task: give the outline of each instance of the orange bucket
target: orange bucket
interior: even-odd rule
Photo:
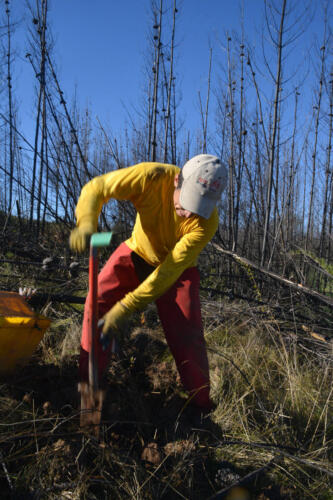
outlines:
[[[10,373],[27,362],[34,352],[48,327],[51,323],[49,319],[33,311],[22,296],[17,293],[0,291],[0,375]]]

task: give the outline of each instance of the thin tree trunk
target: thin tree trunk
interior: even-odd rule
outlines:
[[[273,239],[271,246],[270,254],[268,259],[267,268],[269,270],[271,266],[276,246],[279,240],[280,235],[282,244],[284,246],[283,221],[283,209],[281,215],[280,214],[279,206],[280,190],[280,175],[281,177],[280,168],[280,136],[281,130],[280,126],[281,120],[281,101],[280,99],[278,107],[277,128],[277,132],[275,162],[275,182],[273,182],[272,191],[274,188],[274,206],[272,227],[271,232]],[[268,248],[266,253],[268,254]]]
[[[43,186],[44,162],[44,148],[45,144],[46,122],[46,101],[45,97],[46,73],[45,67],[46,57],[46,46],[45,33],[47,21],[47,0],[42,0],[39,32],[40,32],[41,67],[40,72],[40,86],[42,98],[42,123],[41,138],[40,161],[39,176],[38,191],[37,214],[36,236],[38,237],[40,229],[41,209],[41,202]]]
[[[331,162],[332,136],[333,114],[333,78],[330,82],[329,107],[329,122],[328,143],[326,156],[325,175],[325,183],[324,200],[322,220],[322,225],[320,241],[319,257],[328,257],[327,253],[325,250],[327,244],[326,240],[327,236],[326,235],[327,217],[329,201],[328,197],[329,195],[329,187],[332,179]]]
[[[43,93],[42,116],[42,128],[41,135],[40,158],[39,178],[38,187],[38,194],[37,198],[38,200],[37,204],[36,227],[36,236],[39,236],[41,217],[41,202],[43,194],[43,180],[44,172],[45,156],[45,152],[44,147],[45,149],[46,135],[45,137],[46,131],[46,121],[45,90]]]
[[[235,194],[235,187],[234,182],[235,178],[234,157],[234,131],[235,127],[234,122],[234,100],[232,82],[231,68],[230,53],[230,43],[231,39],[228,35],[227,47],[228,67],[228,81],[229,103],[230,131],[230,142],[229,165],[229,213],[228,211],[229,217],[229,248],[233,250],[235,246],[235,237],[234,216]]]
[[[287,213],[286,234],[287,240],[287,252],[291,245],[294,240],[294,220],[295,216],[294,211],[295,202],[294,197],[295,173],[295,143],[297,127],[297,122],[298,100],[299,93],[296,87],[295,94],[294,123],[292,139],[291,156],[290,161],[289,174],[287,186],[287,195],[286,195]]]
[[[330,262],[331,245],[332,235],[333,213],[333,175],[331,165],[332,137],[333,117],[333,67],[331,70],[330,93],[329,100],[330,98],[329,109],[329,137],[327,150],[326,169],[325,199],[322,222],[322,230],[321,234],[322,238],[321,249],[321,255],[327,258],[328,262]],[[327,251],[324,250],[325,245],[326,233],[326,222],[328,207],[328,198],[330,195],[330,207],[328,221],[329,231],[328,229],[328,234]]]
[[[147,158],[150,159],[151,155],[152,129],[153,113],[152,109],[153,109],[152,105],[151,88],[151,81],[149,78],[148,87],[148,137],[147,154]]]
[[[244,166],[243,157],[243,142],[245,147],[246,130],[244,130],[244,87],[244,55],[243,51],[245,45],[241,44],[241,52],[240,56],[241,64],[241,72],[240,95],[240,107],[239,128],[238,151],[238,163],[237,174],[236,178],[237,184],[236,203],[235,208],[235,240],[234,247],[233,251],[237,252],[238,238],[238,233],[240,214],[240,205],[242,185],[243,170]]]
[[[211,75],[212,55],[212,48],[210,48],[209,65],[208,78],[207,87],[207,91],[206,104],[204,120],[203,137],[203,147],[202,151],[203,153],[207,153],[207,133],[208,115],[209,107],[210,91]]]
[[[45,156],[44,154],[45,160],[46,173],[45,176],[45,188],[44,199],[46,200],[48,199],[49,191],[49,176],[50,170],[49,166],[48,147],[48,139],[47,118],[47,111],[45,107],[45,115],[44,136],[44,140],[45,144],[44,146]],[[46,212],[45,204],[44,203],[44,207],[42,219],[42,234],[46,233],[45,232]],[[56,208],[56,212],[57,214],[57,210]]]
[[[176,18],[177,9],[176,4],[176,0],[174,0],[173,13],[173,20],[171,40],[170,57],[170,63],[169,78],[167,88],[167,102],[165,116],[165,124],[164,147],[164,163],[167,163],[168,159],[168,145],[169,123],[172,131],[171,120],[171,101],[172,91],[173,75],[174,53],[175,34]]]
[[[172,115],[173,119],[173,128],[171,136],[172,138],[172,164],[177,164],[177,130],[176,126],[177,120],[177,115],[176,98],[176,94],[175,81],[173,81],[173,111]]]
[[[264,137],[267,158],[269,158],[269,151],[270,151],[268,143],[266,131],[265,127],[265,123],[263,118],[263,114],[261,98],[256,78],[256,74],[252,66],[251,60],[249,55],[248,54],[247,64],[250,68],[252,78],[256,93],[258,103],[259,107],[259,124],[261,125]]]
[[[314,143],[312,155],[312,175],[310,195],[309,208],[308,220],[306,236],[305,245],[305,250],[307,250],[309,245],[309,241],[313,230],[313,223],[314,197],[316,177],[317,163],[317,154],[318,138],[321,106],[323,87],[324,72],[325,52],[325,45],[321,49],[321,66],[319,87],[318,98],[317,103],[315,107],[315,130]]]
[[[158,27],[158,32],[156,46],[154,68],[154,83],[153,106],[153,110],[152,108],[153,115],[152,136],[152,140],[151,142],[152,146],[151,159],[154,163],[156,161],[157,145],[157,125],[158,103],[159,74],[160,69],[161,45],[162,21],[162,14],[163,0],[160,0],[159,16]]]
[[[10,174],[9,179],[9,191],[8,210],[8,214],[10,214],[12,209],[13,201],[13,187],[14,165],[14,158],[13,135],[13,106],[12,93],[12,89],[11,62],[11,35],[10,16],[9,1],[7,0],[5,2],[6,6],[7,22],[7,75],[8,97],[9,123],[9,170]]]
[[[275,146],[278,124],[278,110],[279,108],[281,79],[282,73],[282,62],[283,40],[286,5],[286,0],[283,0],[279,31],[278,50],[278,58],[277,71],[275,83],[274,115],[271,141],[270,146],[269,168],[268,177],[268,182],[266,198],[266,206],[264,230],[262,247],[261,262],[261,266],[263,266],[265,262],[267,249],[267,243],[269,230],[271,210],[273,177],[274,173],[275,159]]]
[[[37,165],[38,151],[38,147],[39,129],[41,109],[42,94],[42,90],[41,85],[39,89],[37,108],[37,111],[35,129],[34,147],[33,150],[34,154],[33,155],[33,163],[32,176],[31,191],[32,195],[30,201],[30,219],[29,224],[30,228],[32,228],[34,216],[34,202],[35,196]]]

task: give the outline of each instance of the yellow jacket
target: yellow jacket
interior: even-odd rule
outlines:
[[[165,293],[178,278],[185,269],[196,265],[198,255],[205,246],[213,237],[218,227],[218,215],[216,207],[208,220],[196,215],[186,218],[179,217],[175,212],[173,200],[174,186],[174,177],[180,170],[177,166],[158,163],[141,163],[130,167],[116,170],[93,179],[83,187],[76,209],[77,226],[84,220],[93,221],[96,230],[99,215],[103,205],[111,198],[118,200],[128,200],[132,202],[137,212],[136,220],[131,237],[125,243],[155,269],[134,291],[129,293],[122,299],[122,303],[132,311],[141,309]]]

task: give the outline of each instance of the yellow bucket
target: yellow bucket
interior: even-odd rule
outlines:
[[[0,375],[10,373],[27,362],[36,348],[50,324],[50,320],[43,316],[34,312],[29,306],[23,297],[17,293],[0,291]]]

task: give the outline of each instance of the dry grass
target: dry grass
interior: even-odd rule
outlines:
[[[211,370],[212,395],[217,405],[209,432],[193,430],[184,410],[185,399],[173,362],[152,308],[143,325],[140,317],[136,318],[130,335],[125,340],[121,356],[111,362],[109,373],[109,391],[103,415],[102,439],[99,443],[92,435],[80,432],[76,383],[81,314],[65,310],[48,309],[54,321],[34,358],[23,370],[0,384],[0,484],[3,498],[64,499],[208,499],[248,474],[246,483],[254,500],[294,499],[331,499],[333,422],[332,417],[332,348],[306,336],[299,328],[284,332],[268,310],[256,309],[244,303],[203,300],[203,311]]]
[[[291,331],[282,333],[277,322],[266,309],[263,319],[261,312],[244,304],[234,303],[227,305],[206,304],[207,339],[211,354],[211,378],[213,395],[218,404],[214,419],[225,432],[225,441],[235,439],[243,442],[228,448],[221,447],[221,455],[233,463],[251,463],[254,468],[274,460],[270,475],[275,483],[290,488],[294,481],[296,488],[293,498],[333,498],[330,480],[333,476],[332,463],[333,424],[332,411],[332,360],[332,345],[321,343]],[[218,323],[223,324],[223,329],[219,328]],[[329,471],[330,475],[319,471]]]

